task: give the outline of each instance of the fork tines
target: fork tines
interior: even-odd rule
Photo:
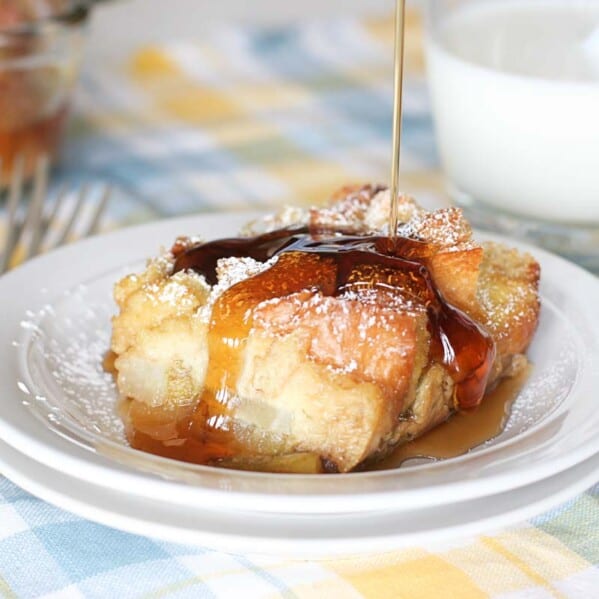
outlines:
[[[75,232],[78,237],[85,237],[97,232],[111,192],[108,187],[103,187],[99,195],[90,193],[90,186],[83,186],[74,193],[64,188],[57,193],[53,203],[48,199],[48,183],[49,161],[47,155],[38,158],[31,184],[26,184],[24,177],[24,158],[20,155],[14,162],[6,195],[6,226],[4,243],[0,243],[0,275],[12,266],[38,254],[66,243]],[[94,205],[90,214],[84,209],[88,202]],[[69,202],[64,201],[74,195],[76,200]]]

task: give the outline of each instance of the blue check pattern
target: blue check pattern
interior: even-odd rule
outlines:
[[[145,597],[165,597],[182,599],[244,597],[283,598],[322,596],[321,591],[332,588],[351,597],[370,596],[351,589],[331,562],[297,562],[272,558],[252,558],[218,553],[208,549],[163,542],[122,532],[85,520],[38,500],[5,479],[0,479],[0,596],[6,598],[79,598],[103,599],[107,597],[130,599]],[[566,589],[565,597],[593,598],[599,576],[595,566],[599,563],[599,542],[597,532],[599,517],[599,484],[585,494],[527,524],[564,544],[562,551],[572,552],[587,564],[586,577],[577,579],[577,588]],[[550,560],[561,558],[547,547],[544,565],[551,570]],[[360,558],[343,560],[347,569],[362,567]],[[539,595],[530,586],[521,597],[549,597],[558,595]],[[471,567],[479,565],[473,560]]]

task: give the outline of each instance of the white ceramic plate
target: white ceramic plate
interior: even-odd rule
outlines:
[[[29,458],[0,442],[0,469],[17,484],[41,498],[81,516],[118,529],[173,542],[195,544],[226,552],[249,554],[267,554],[290,558],[319,559],[389,551],[402,547],[456,540],[460,537],[486,533],[520,522],[561,504],[592,486],[599,476],[599,454],[559,474],[529,485],[488,498],[481,498],[448,506],[431,507],[413,511],[388,511],[371,514],[301,515],[231,512],[174,505],[170,502],[140,498],[125,492],[117,492],[76,479],[51,469]]]
[[[161,244],[167,245],[179,234],[200,234],[208,238],[233,235],[252,215],[215,215],[165,221],[122,231],[78,243],[32,261],[0,279],[3,316],[0,325],[0,438],[23,454],[75,478],[152,499],[167,497],[175,504],[208,508],[217,504],[223,509],[277,513],[313,514],[409,510],[488,496],[531,484],[576,465],[599,451],[599,415],[594,397],[599,386],[599,280],[560,258],[529,247],[542,264],[542,318],[530,355],[535,365],[533,374],[517,400],[506,430],[496,439],[465,456],[451,460],[388,471],[329,476],[276,475],[233,471],[178,463],[135,451],[126,446],[115,410],[115,391],[110,377],[102,373],[100,362],[109,340],[112,284],[125,272],[141,267],[145,258],[156,254]]]

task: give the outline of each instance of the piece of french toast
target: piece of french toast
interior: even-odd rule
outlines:
[[[288,291],[252,305],[238,322],[248,323],[243,335],[227,330],[228,322],[235,322],[231,307],[254,287],[260,287],[282,267],[283,257],[260,262],[246,257],[223,257],[216,265],[216,285],[191,269],[175,271],[176,258],[198,240],[179,239],[171,251],[150,262],[144,272],[126,277],[114,287],[119,313],[114,317],[111,349],[114,353],[117,385],[121,396],[130,400],[126,421],[129,429],[154,442],[144,446],[156,452],[156,444],[174,448],[213,442],[197,424],[197,415],[205,412],[206,422],[222,422],[235,447],[222,456],[235,459],[235,451],[256,456],[303,454],[316,455],[341,473],[383,456],[400,443],[413,439],[447,419],[456,408],[456,375],[433,356],[430,318],[425,303],[406,287],[391,293],[381,284],[337,296],[323,293],[319,288],[282,285]],[[485,381],[488,388],[504,377],[516,374],[527,364],[524,354],[537,326],[540,305],[538,297],[539,265],[532,257],[495,243],[477,244],[459,208],[449,208],[428,212],[405,196],[400,203],[401,236],[426,241],[427,253],[423,262],[443,299],[478,323],[493,342],[492,366]],[[326,208],[287,209],[250,226],[246,235],[302,224],[318,230],[341,230],[361,234],[385,231],[389,206],[388,189],[366,186],[339,190]],[[220,360],[214,340],[215,331],[235,349],[234,353],[221,343]],[[328,278],[327,264],[319,263],[321,280]],[[188,451],[169,454],[196,461]],[[286,253],[285,261],[292,264],[294,255]]]

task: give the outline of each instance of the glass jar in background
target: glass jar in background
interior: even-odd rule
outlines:
[[[439,151],[451,196],[461,206],[476,225],[525,238],[566,255],[599,272],[599,0],[428,0],[426,45],[428,76]]]
[[[47,155],[52,163],[56,161],[65,127],[72,93],[77,78],[82,55],[85,27],[88,15],[87,1],[82,0],[0,0],[0,185],[8,181],[18,157],[22,156],[25,178],[32,174],[36,161],[40,155]]]

